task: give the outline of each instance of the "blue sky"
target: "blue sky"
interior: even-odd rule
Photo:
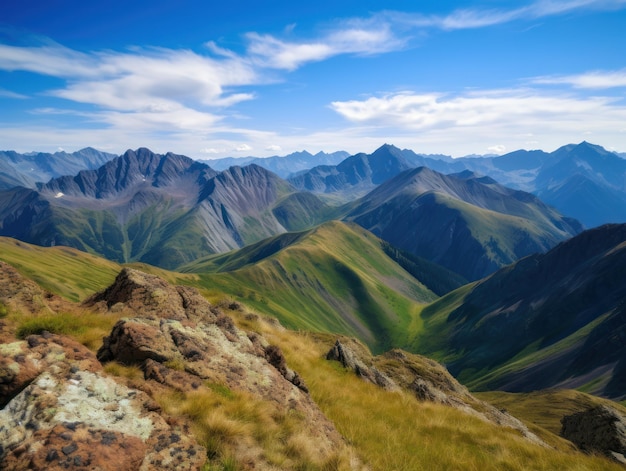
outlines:
[[[73,151],[88,146],[115,153],[144,146],[158,152],[172,151],[196,158],[282,155],[299,150],[370,152],[386,142],[418,152],[454,155],[501,153],[522,148],[552,150],[564,144],[586,140],[620,152],[626,152],[626,0],[444,1],[437,2],[344,0],[307,2],[261,1],[114,1],[105,2],[8,0],[0,13],[0,149],[23,151]]]

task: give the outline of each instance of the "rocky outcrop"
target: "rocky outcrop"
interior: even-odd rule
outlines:
[[[566,416],[562,418],[561,436],[569,440],[582,450],[588,452],[599,452],[626,465],[626,418],[612,407],[602,405],[582,412]]]
[[[89,469],[116,470],[198,469],[206,460],[206,451],[197,444],[184,424],[170,425],[156,410],[155,404],[147,394],[124,386],[103,375],[101,366],[92,352],[67,337],[45,333],[41,335],[31,335],[26,340],[0,345],[1,395],[4,407],[0,412],[0,468],[46,470],[85,468]]]
[[[15,396],[39,376],[50,369],[61,372],[72,368],[84,371],[97,372],[101,370],[101,366],[92,352],[82,345],[69,338],[45,332],[41,335],[32,335],[23,341],[0,344],[0,407],[4,407]]]
[[[357,376],[361,377],[363,380],[392,391],[400,389],[397,384],[374,366],[365,364],[365,359],[367,355],[364,348],[357,341],[343,341],[338,340],[327,354],[325,359],[339,361],[344,367],[354,371]],[[350,342],[350,346],[346,344]]]
[[[133,316],[118,321],[98,352],[97,357],[103,363],[114,361],[124,364],[140,366],[146,378],[161,386],[185,392],[200,391],[209,384],[226,386],[230,390],[249,394],[272,405],[279,414],[295,414],[303,420],[302,431],[321,457],[330,456],[343,441],[331,422],[326,418],[307,393],[308,389],[299,375],[288,367],[280,348],[269,344],[260,334],[245,332],[237,328],[229,317],[207,301],[193,288],[170,285],[158,277],[127,268],[118,275],[112,286],[88,300],[86,305]],[[257,469],[264,469],[263,458],[255,462]]]
[[[487,403],[476,398],[462,385],[438,362],[419,355],[412,354],[396,349],[379,356],[373,356],[364,346],[354,339],[343,338],[337,340],[325,357],[329,360],[336,360],[364,380],[391,391],[403,390],[411,392],[419,400],[433,402],[453,407],[501,426],[509,427],[517,430],[527,439],[537,444],[546,445],[543,441],[529,430],[522,422],[509,414],[499,410]]]
[[[171,285],[156,276],[126,268],[118,276],[113,285],[89,299],[85,304],[118,311],[132,313],[134,317],[121,320],[116,324],[98,352],[98,359],[104,363],[114,360],[124,364],[134,364],[143,365],[146,360],[162,364],[177,364],[188,373],[198,378],[224,383],[235,389],[248,391],[266,397],[275,397],[276,390],[286,388],[284,395],[292,394],[287,390],[294,386],[307,393],[306,386],[298,374],[288,368],[279,347],[269,345],[265,339],[254,333],[246,333],[236,328],[231,319],[209,303],[193,288]],[[251,375],[265,377],[264,381],[250,380]],[[147,363],[154,370],[154,363]],[[285,379],[290,385],[284,385]]]

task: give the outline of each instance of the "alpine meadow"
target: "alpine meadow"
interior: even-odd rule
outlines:
[[[409,5],[405,2],[212,2],[168,0],[102,3],[30,1],[4,4],[0,18],[0,470],[266,471],[624,470],[626,462],[626,64],[625,0],[471,0]]]

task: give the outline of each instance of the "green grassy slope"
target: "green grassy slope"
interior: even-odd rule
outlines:
[[[213,299],[233,298],[244,302],[264,314],[276,317],[288,326],[297,329],[339,333],[359,338],[377,352],[393,347],[404,347],[423,328],[419,313],[423,305],[436,299],[436,295],[413,277],[384,252],[381,241],[356,225],[332,221],[309,231],[283,234],[229,253],[207,257],[182,267],[183,273],[169,272],[146,264],[139,267],[176,283],[196,286]],[[120,265],[68,248],[42,248],[3,238],[4,245],[12,248],[2,250],[1,259],[18,267],[28,276],[40,281],[47,289],[73,300],[83,299],[90,294],[107,286],[119,271]],[[28,264],[30,250],[36,252],[38,257]]]
[[[450,293],[423,309],[424,334],[416,336],[411,346],[414,351],[433,356],[447,364],[451,372],[467,385],[478,390],[500,389],[519,392],[552,387],[574,388],[613,398],[625,398],[626,373],[625,348],[622,339],[626,331],[626,273],[623,268],[626,260],[626,225],[607,225],[583,233],[561,244],[545,254],[527,257],[472,285],[468,285]]]
[[[0,260],[4,261],[15,267],[25,276],[36,282],[45,289],[73,301],[79,301],[111,284],[121,267],[117,263],[67,247],[40,247],[15,240],[10,238],[0,237]]]
[[[306,232],[279,236],[232,253],[211,257],[183,267],[182,271],[198,273],[203,286],[241,298],[261,312],[276,316],[287,326],[299,329],[336,332],[360,338],[377,352],[393,346],[404,346],[414,333],[420,330],[419,311],[423,303],[434,300],[437,296],[414,278],[384,253],[380,240],[358,226],[332,221]]]
[[[350,450],[367,469],[374,471],[503,470],[515,471],[564,469],[582,471],[624,469],[605,458],[575,451],[568,443],[553,436],[550,447],[542,447],[526,441],[515,430],[500,427],[448,406],[420,401],[407,392],[389,392],[363,381],[338,363],[325,360],[324,356],[336,339],[333,335],[285,330],[246,310],[225,310],[241,328],[262,333],[272,345],[279,346],[286,358],[288,366],[296,370],[306,382],[312,398],[345,438]],[[160,390],[154,397],[160,406],[175,419],[191,420],[191,433],[214,453],[214,464],[225,469],[244,469],[252,464],[236,454],[243,444],[261,444],[263,452],[271,455],[278,469],[350,470],[349,455],[323,466],[316,463],[318,452],[301,439],[298,427],[300,417],[277,413],[269,402],[242,392],[228,389],[224,385],[212,383],[202,390],[185,393]],[[78,251],[61,247],[41,248],[0,237],[0,259],[19,266],[21,271],[42,285],[67,296],[83,297],[110,284],[119,269],[118,265]],[[524,397],[495,394],[484,398],[518,413],[529,422],[545,411],[569,412],[585,405],[589,396],[570,398],[571,393],[562,393],[544,398]],[[72,337],[96,350],[117,319],[112,313],[85,313],[79,305],[70,314],[59,316],[80,324],[80,331],[73,327],[61,333]],[[110,363],[105,369],[106,373],[141,388],[144,381],[141,369]],[[197,283],[199,276],[191,274],[183,275],[148,266],[140,266],[175,283]],[[557,415],[552,415],[534,427],[545,437],[553,430]],[[328,227],[323,227],[316,242],[329,242]],[[369,261],[383,272],[386,264]],[[368,243],[352,241],[354,245],[366,249]],[[349,238],[352,228],[342,229]],[[356,261],[361,257],[343,255]],[[372,258],[374,253],[366,253],[364,258]],[[23,319],[11,319],[22,324]]]

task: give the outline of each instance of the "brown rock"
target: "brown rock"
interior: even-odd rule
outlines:
[[[6,469],[56,470],[79,469],[122,470],[139,470],[147,451],[147,446],[141,439],[118,432],[106,431],[89,428],[82,424],[56,424],[52,429],[38,430],[28,439],[18,447],[10,451],[5,457],[3,465]]]
[[[101,365],[94,356],[87,348],[70,338],[45,332],[41,335],[31,335],[24,341],[19,341],[8,344],[0,344],[0,407],[4,407],[12,398],[43,372],[54,366],[56,369],[67,370],[74,368],[89,371],[98,371],[102,369]]]
[[[366,381],[391,391],[399,389],[395,382],[371,364],[372,357],[366,349],[356,341],[351,339],[345,339],[342,341],[338,340],[327,354],[325,359],[339,361],[344,367],[354,371],[356,375]]]
[[[84,302],[84,306],[102,306],[106,309],[120,311],[134,317],[142,317],[156,319],[164,318],[179,320],[189,319],[193,320],[208,319],[215,319],[215,315],[211,310],[211,305],[193,288],[180,286],[175,287],[158,277],[134,269],[124,268],[118,275],[114,283],[104,291],[97,293],[89,298]]]
[[[42,374],[10,401],[0,413],[0,462],[10,469],[71,469],[85,467],[89,469],[137,469],[148,470],[171,469],[199,469],[205,461],[206,451],[195,442],[184,425],[173,427],[160,415],[146,406],[152,401],[145,393],[122,386],[110,378],[86,371],[64,371],[52,368]]]
[[[113,286],[88,301],[113,308],[121,303],[133,309],[133,317],[119,320],[97,354],[101,361],[114,361],[141,366],[147,379],[157,382],[162,386],[187,392],[205,387],[205,383],[222,384],[235,391],[250,393],[256,398],[267,401],[281,413],[292,411],[305,418],[305,427],[313,445],[322,456],[328,456],[343,439],[306,392],[306,387],[299,375],[289,368],[280,349],[270,345],[261,335],[240,331],[231,319],[208,302],[191,287],[173,287],[153,276],[135,273],[135,270],[125,269],[117,278]]]
[[[615,409],[611,407],[603,405],[581,412],[566,416],[561,419],[562,426],[560,435],[573,443],[583,451],[592,452],[599,452],[626,464],[626,445],[626,418]]]

